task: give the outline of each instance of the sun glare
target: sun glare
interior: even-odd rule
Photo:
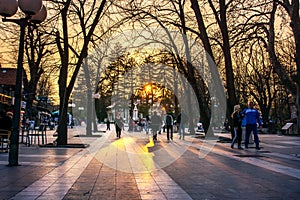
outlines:
[[[144,89],[147,94],[153,93],[152,92],[152,88],[151,84],[147,84]]]

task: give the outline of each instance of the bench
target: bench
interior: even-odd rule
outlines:
[[[10,141],[11,131],[8,130],[0,129],[0,145],[1,149],[0,150],[6,152],[8,152],[9,146]]]

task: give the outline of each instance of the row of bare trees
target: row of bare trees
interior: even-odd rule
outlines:
[[[264,122],[267,123],[270,115],[270,110],[277,102],[279,92],[282,96],[281,86],[287,89],[287,94],[299,111],[299,41],[299,1],[272,1],[268,0],[262,1],[232,1],[218,0],[214,1],[180,0],[164,1],[164,3],[141,1],[122,2],[115,3],[122,15],[131,19],[131,23],[138,24],[144,28],[155,26],[168,30],[177,30],[185,35],[198,39],[208,54],[217,65],[225,86],[228,105],[227,114],[231,113],[234,105],[238,103],[246,104],[249,99],[255,100],[260,108]],[[185,66],[188,72],[186,76],[191,84],[204,84],[195,79],[196,75],[189,64],[191,47],[183,36],[182,40],[186,47],[185,55],[176,58],[178,62],[178,70],[184,70]],[[207,118],[204,122],[207,126],[210,113],[201,104],[206,106],[210,103],[198,93],[201,115]],[[199,85],[194,85],[194,91],[200,90]],[[283,45],[292,49],[283,49]],[[172,48],[176,49],[175,44]]]
[[[59,0],[49,0],[46,5],[48,9],[48,21],[39,27],[28,27],[26,44],[27,68],[27,89],[33,100],[42,76],[50,74],[58,77],[58,88],[60,116],[58,130],[58,144],[67,144],[67,115],[68,103],[80,69],[83,65],[88,82],[88,99],[95,90],[94,86],[100,77],[100,73],[103,69],[97,72],[97,77],[91,77],[90,62],[96,62],[99,69],[109,65],[102,60],[109,57],[110,51],[101,51],[94,61],[88,55],[95,52],[105,41],[108,50],[115,48],[115,51],[122,51],[114,44],[110,44],[106,39],[111,37],[116,33],[121,33],[129,29],[141,28],[150,32],[141,36],[149,42],[138,47],[142,48],[153,43],[160,43],[160,48],[169,52],[175,62],[174,69],[183,74],[192,86],[197,96],[201,115],[205,129],[209,129],[211,114],[211,101],[207,83],[195,69],[193,45],[188,38],[192,38],[203,46],[207,54],[207,58],[215,63],[218,70],[211,70],[212,77],[219,77],[219,79],[213,79],[211,84],[218,85],[224,84],[227,102],[227,114],[231,113],[234,105],[238,103],[244,104],[250,99],[254,99],[262,112],[263,121],[267,121],[279,95],[283,95],[295,103],[297,109],[299,112],[300,92],[299,82],[300,78],[300,34],[299,1],[295,0],[232,1],[218,0],[199,1],[195,0],[168,0],[163,2],[140,0],[133,1]],[[0,50],[7,55],[13,55],[17,41],[12,39],[17,29],[1,24],[3,32],[1,39],[10,44],[10,52]],[[164,42],[155,37],[155,33],[150,31],[151,27],[162,28],[170,42]],[[171,35],[172,30],[183,34],[174,40]],[[176,43],[179,39],[183,45],[181,51]],[[131,51],[135,46],[127,47],[124,51]],[[298,131],[300,125],[298,111]],[[84,65],[84,58],[89,58]]]

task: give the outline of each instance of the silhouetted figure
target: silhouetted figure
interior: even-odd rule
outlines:
[[[151,127],[153,134],[153,141],[157,141],[157,134],[160,129],[161,129],[162,121],[160,117],[158,116],[156,111],[154,111],[154,113],[151,117]]]
[[[116,116],[115,122],[116,134],[117,138],[120,138],[121,136],[121,131],[123,127],[124,123],[122,118],[121,117],[119,112]]]
[[[110,131],[110,122],[109,118],[107,118],[106,125],[107,125],[107,129],[105,129]]]
[[[185,128],[187,121],[188,123],[188,118],[186,114],[185,114],[183,110],[177,117],[176,122],[178,129],[179,139],[180,139],[184,140],[185,132]]]
[[[173,140],[173,127],[174,121],[172,116],[171,113],[168,113],[166,116],[166,121],[165,119],[166,124],[167,134],[167,140],[171,140],[169,139]]]
[[[233,120],[233,130],[234,136],[231,144],[231,148],[234,148],[234,144],[237,140],[238,144],[238,149],[242,149],[241,145],[242,135],[242,117],[240,113],[240,105],[235,105],[234,107],[234,111],[231,116]]]

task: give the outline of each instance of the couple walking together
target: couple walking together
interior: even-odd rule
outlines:
[[[161,127],[161,122],[162,122],[161,118],[157,115],[157,111],[156,113],[155,111],[153,116],[151,116],[151,126],[153,133],[153,140],[156,141],[157,141],[157,132],[160,131]],[[178,127],[178,131],[180,136],[179,140],[180,139],[184,140],[185,130],[184,132],[185,126],[185,125],[187,122],[187,115],[186,115],[182,112],[178,115],[176,123]],[[173,140],[173,130],[174,120],[171,113],[167,113],[164,120],[166,129],[167,129],[167,140],[169,141],[170,139]]]
[[[162,124],[162,119],[158,116],[156,111],[154,111],[154,113],[151,117],[151,126],[153,133],[153,141],[157,141],[157,133],[161,130]],[[165,124],[167,131],[167,139],[170,140],[170,137],[172,141],[173,139],[173,118],[171,114],[169,112],[166,116],[165,120]]]
[[[240,107],[239,105],[235,105],[234,107],[234,111],[231,116],[233,120],[234,129],[233,127],[234,135],[234,137],[231,144],[231,148],[234,148],[234,144],[237,140],[238,144],[238,149],[242,149],[241,145],[242,135],[242,121],[245,116],[246,126],[246,131],[244,145],[245,143],[245,148],[248,148],[249,140],[249,138],[251,134],[252,131],[254,136],[254,140],[256,147],[255,147],[258,151],[260,148],[259,144],[258,131],[257,124],[258,122],[260,129],[262,125],[262,122],[258,110],[257,110],[253,108],[254,104],[253,102],[249,102],[248,104],[248,108],[244,109],[241,113],[240,111]]]

